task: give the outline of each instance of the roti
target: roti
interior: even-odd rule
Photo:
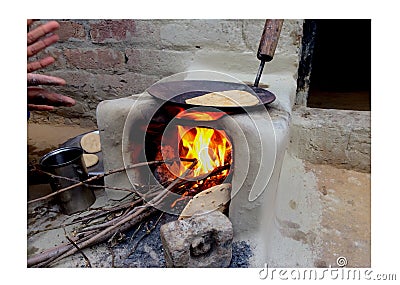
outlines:
[[[82,148],[88,153],[96,153],[101,151],[101,148],[100,137],[98,133],[87,133],[89,134],[85,134],[81,139],[80,143]]]
[[[86,166],[88,168],[93,166],[97,164],[99,160],[98,156],[95,154],[85,154],[87,153],[83,154],[83,158]]]
[[[223,184],[217,185],[203,191],[197,194],[190,200],[186,206],[182,211],[178,219],[181,220],[189,218],[196,214],[207,213],[216,210],[223,212],[226,208],[230,199],[230,195],[231,183],[225,183]]]
[[[188,104],[206,106],[222,107],[222,106],[226,107],[247,106],[253,106],[259,104],[259,99],[255,96],[247,91],[237,90],[228,90],[224,91],[208,93],[204,95],[185,100],[185,102]]]

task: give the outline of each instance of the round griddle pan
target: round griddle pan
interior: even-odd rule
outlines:
[[[233,90],[241,90],[254,94],[258,97],[259,101],[258,105],[248,106],[211,106],[214,108],[220,109],[221,111],[232,112],[240,112],[244,109],[254,108],[272,103],[276,98],[274,94],[262,88],[256,87],[250,87],[244,84],[220,81],[198,80],[186,80],[182,81],[173,81],[157,83],[148,88],[147,92],[154,97],[162,100],[182,107],[186,109],[194,107],[201,108],[210,108],[202,105],[187,104],[185,100],[208,94],[206,93]]]

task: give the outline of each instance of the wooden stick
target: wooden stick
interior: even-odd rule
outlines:
[[[47,231],[69,226],[74,224],[81,223],[95,219],[112,212],[120,210],[129,207],[134,207],[143,202],[140,198],[134,201],[130,202],[123,205],[119,205],[114,207],[102,209],[100,210],[106,211],[101,213],[92,213],[82,218],[78,218],[67,224],[63,224],[59,226],[37,231],[36,233],[43,231]],[[55,256],[60,255],[73,247],[70,245],[60,245],[50,249],[49,249],[39,254],[28,259],[28,267],[30,267],[41,263],[46,260],[49,260]],[[93,233],[84,232],[85,237],[81,239],[75,238],[74,239],[78,244],[84,240],[88,239],[89,234],[92,235]],[[150,193],[148,199],[152,196],[160,194],[160,190]]]
[[[135,219],[135,223],[133,225],[137,223],[136,219],[143,220],[143,218],[138,217],[146,216],[151,213],[157,210],[154,207],[162,202],[165,197],[169,194],[171,189],[180,181],[186,177],[192,170],[197,163],[197,160],[194,160],[187,170],[181,175],[183,176],[178,177],[164,190],[145,205],[143,206],[136,207],[137,211],[131,214],[119,221],[115,224],[108,227],[80,244],[80,248],[83,248],[108,239],[108,238],[114,234],[113,230],[117,229],[122,232],[131,227],[132,225],[131,221]],[[54,262],[56,262],[77,252],[76,248],[72,248],[55,259]],[[124,229],[119,228],[121,225]],[[149,207],[153,206],[153,208]]]
[[[177,186],[179,187],[183,185],[188,184],[189,184],[191,188],[194,185],[192,184],[196,184],[200,181],[209,178],[207,177],[212,177],[219,174],[223,171],[230,168],[230,164],[225,164],[214,169],[210,172],[196,177],[190,177],[190,180],[188,180],[178,183]]]
[[[143,202],[141,198],[137,199],[137,200],[120,205],[109,208],[101,209],[105,212],[97,213],[92,213],[82,218],[78,218],[67,224],[63,224],[56,227],[49,228],[42,231],[46,231],[68,226],[78,223],[83,223],[100,217],[107,214],[130,207],[134,207]],[[28,267],[30,267],[41,263],[46,260],[50,260],[56,256],[61,254],[67,251],[73,247],[70,245],[60,245],[50,249],[49,249],[35,256],[28,259]],[[81,239],[75,237],[74,239],[78,244],[84,240],[87,240],[89,236],[94,234],[94,230],[90,233],[86,232],[84,233],[85,237]],[[77,236],[81,235],[83,233],[79,233]]]
[[[153,206],[158,205],[167,194],[169,194],[170,190],[171,190],[182,180],[190,173],[197,163],[198,162],[197,159],[196,159],[180,177],[178,177],[166,188],[158,195],[150,201],[148,203],[149,206]]]
[[[84,185],[94,180],[96,180],[112,174],[136,168],[155,164],[170,163],[181,160],[187,161],[191,161],[193,159],[187,159],[175,158],[177,159],[164,160],[160,160],[147,162],[143,162],[132,165],[128,165],[127,167],[123,167],[116,169],[111,170],[106,173],[103,173],[92,177],[85,180],[61,189],[55,192],[54,192],[42,197],[28,201],[28,205],[29,204],[45,200],[65,191]]]
[[[147,224],[146,227],[146,232],[141,236],[132,249],[126,256],[125,258],[129,258],[129,256],[133,254],[135,251],[140,242],[142,241],[144,237],[150,234],[152,230],[154,230],[161,219],[162,215],[163,217],[164,212],[163,211],[157,220],[151,228],[147,228]]]
[[[113,235],[113,230],[118,228],[119,231],[124,231],[146,218],[157,210],[154,208],[147,209],[152,205],[158,205],[169,192],[176,185],[186,176],[187,176],[197,163],[195,159],[192,164],[181,177],[179,177],[174,181],[165,189],[159,192],[155,192],[151,193],[151,196],[157,195],[147,205],[138,207],[138,210],[121,220],[116,224],[105,229],[99,233],[91,235],[86,239],[78,242],[81,249],[85,247],[106,240]],[[74,248],[70,245],[66,246],[59,246],[54,249],[50,249],[43,253],[28,259],[28,267],[37,266],[47,266],[49,263],[58,261],[76,252],[76,248]]]
[[[126,216],[132,213],[134,209],[131,210],[124,214],[109,221],[98,224],[93,225],[85,227],[79,230],[78,233],[80,233],[95,230],[102,229],[115,224]]]
[[[103,188],[117,190],[130,192],[132,193],[136,193],[137,190],[133,189],[118,187],[109,186],[103,185],[98,185],[86,183],[83,182],[83,185],[94,188]],[[65,180],[77,183],[80,183],[81,181],[77,179],[61,176],[50,173],[37,168],[35,168],[35,171],[40,172],[47,175],[51,176],[52,178],[56,178]],[[140,186],[138,185],[132,185],[134,186],[133,188]]]
[[[152,208],[147,211],[144,211],[148,208],[141,208],[134,213],[125,218],[115,225],[109,227],[96,234],[87,240],[80,244],[80,248],[84,248],[91,245],[107,240],[114,234],[114,230],[116,229],[121,232],[127,230],[127,229],[153,214],[157,211],[155,208]],[[77,252],[76,248],[72,248],[55,259],[50,262],[56,262]]]
[[[69,237],[67,236],[69,235],[65,235],[65,236],[68,240],[78,251],[79,252],[80,252],[86,261],[87,265],[91,268],[92,267],[89,259],[85,254],[73,240]]]
[[[56,258],[60,255],[74,247],[70,244],[62,244],[46,250],[41,253],[38,254],[29,258],[28,257],[27,266],[30,267],[36,266],[40,266],[46,262],[50,262]],[[77,237],[73,238],[72,239],[77,243],[79,243],[90,238],[90,236],[94,234],[95,233],[86,233],[85,237],[78,239]]]
[[[109,250],[111,254],[112,259],[111,263],[111,267],[114,268],[115,266],[115,256],[114,252],[112,248],[112,246],[108,245],[107,246],[107,247]]]
[[[126,204],[119,205],[109,208],[104,208],[100,209],[101,213],[93,213],[81,218],[81,219],[78,218],[71,222],[70,224],[71,224],[88,221],[96,219],[108,214],[121,210],[128,208],[132,208],[135,207],[143,202],[143,198],[139,198],[139,199],[125,203]]]

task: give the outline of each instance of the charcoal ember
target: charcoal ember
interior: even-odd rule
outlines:
[[[222,175],[217,175],[219,176],[214,176],[207,179],[203,180],[203,182],[201,186],[201,191],[205,190],[215,186],[218,185],[222,184],[226,179],[225,179],[226,177]]]
[[[174,177],[165,165],[160,165],[162,166],[157,167],[154,172],[154,175],[157,180],[158,181],[162,184],[173,180]]]
[[[166,265],[168,267],[188,267],[201,268],[205,267],[212,268],[228,267],[232,258],[232,247],[233,231],[231,222],[225,215],[218,211],[200,215],[196,215],[188,219],[175,221],[162,225],[160,229],[161,240],[163,245]]]
[[[177,174],[179,170],[179,167],[176,161],[172,164],[168,164],[164,163],[156,167],[154,171],[154,175],[159,182],[162,183],[168,182],[174,180],[177,176],[173,175],[176,173]],[[160,146],[156,156],[154,160],[169,160],[176,159],[175,152],[174,148],[168,145],[164,146]]]

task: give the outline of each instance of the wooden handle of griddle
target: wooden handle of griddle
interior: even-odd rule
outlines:
[[[260,42],[259,47],[257,54],[257,59],[267,62],[272,60],[276,49],[283,23],[283,20],[277,20],[267,19],[264,28]]]

